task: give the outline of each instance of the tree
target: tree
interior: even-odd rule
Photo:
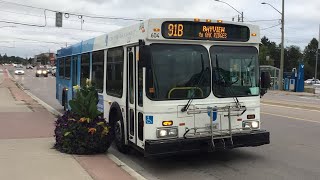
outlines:
[[[303,56],[302,55],[300,48],[297,46],[289,46],[291,47],[287,47],[285,52],[286,52],[284,61],[285,67],[285,71],[290,71],[294,68],[297,68],[299,65],[299,61],[301,61]]]
[[[315,68],[316,54],[318,46],[318,42],[317,39],[313,38],[308,45],[304,50],[303,57],[303,61],[305,65],[305,77],[306,79],[313,78],[314,76]],[[318,72],[317,77],[319,77],[319,69],[318,67]]]
[[[261,65],[271,65],[279,68],[280,66],[280,49],[275,42],[270,41],[267,37],[263,36],[261,40],[260,50],[259,59]],[[267,62],[266,58],[268,55],[269,59]]]
[[[37,61],[40,61],[42,65],[44,65],[48,64],[49,60],[49,57],[44,54],[42,54],[38,57]]]

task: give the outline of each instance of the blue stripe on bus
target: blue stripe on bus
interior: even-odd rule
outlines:
[[[93,38],[82,42],[82,52],[92,52],[94,44],[94,40],[96,39]]]
[[[88,40],[87,40],[80,43],[75,44],[71,46],[61,49],[57,51],[57,58],[62,57],[74,55],[79,54],[86,52],[92,52],[94,44],[95,39],[93,38]]]

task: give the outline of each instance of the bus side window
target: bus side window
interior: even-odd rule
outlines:
[[[62,80],[64,78],[65,72],[64,73],[65,67],[64,69],[65,63],[64,64],[65,59],[64,58],[60,58],[59,61],[59,76]]]
[[[116,97],[121,98],[123,94],[123,72],[124,56],[124,52],[123,47],[118,47],[114,48],[108,49],[107,58],[107,65],[106,76],[107,74],[106,81],[106,92],[108,95]]]
[[[88,53],[84,54],[82,54],[81,57],[81,68],[80,73],[81,71],[80,80],[80,86],[85,86],[86,84],[86,80],[89,79],[90,79],[90,54]]]
[[[103,84],[104,66],[104,50],[100,50],[92,53],[92,85],[94,85],[98,92],[101,93],[103,92]]]

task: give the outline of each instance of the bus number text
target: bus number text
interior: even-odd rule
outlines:
[[[168,36],[180,37],[183,36],[183,24],[169,24],[168,29]]]

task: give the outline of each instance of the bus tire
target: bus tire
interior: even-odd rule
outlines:
[[[130,151],[130,147],[129,146],[125,144],[124,125],[122,118],[118,116],[116,116],[117,120],[115,122],[113,126],[114,126],[114,135],[115,141],[114,139],[117,148],[119,152],[126,154]]]

